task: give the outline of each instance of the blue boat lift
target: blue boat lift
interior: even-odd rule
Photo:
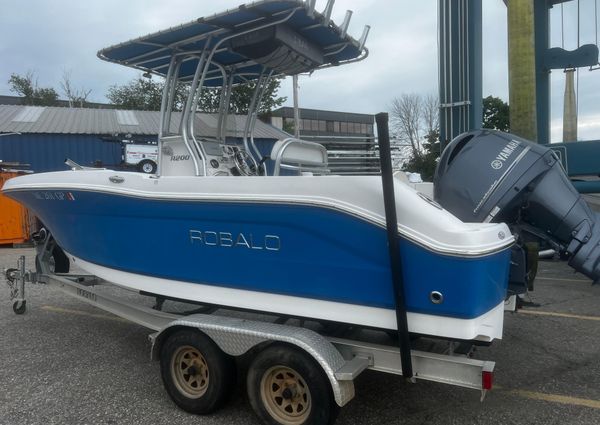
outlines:
[[[485,30],[482,26],[482,0],[438,0],[439,50],[439,61],[440,137],[443,147],[461,133],[481,128],[482,118],[482,48],[481,39]],[[575,187],[582,193],[600,193],[600,160],[600,141],[582,141],[550,144],[550,74],[552,70],[560,70],[587,67],[591,70],[598,69],[598,46],[594,44],[578,45],[575,50],[569,51],[559,47],[550,48],[550,10],[571,0],[531,0],[533,13],[532,38],[534,44],[535,64],[535,114],[536,142],[549,145],[560,158]]]

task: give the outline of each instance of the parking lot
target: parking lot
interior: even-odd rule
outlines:
[[[369,371],[362,374],[356,382],[357,397],[341,411],[337,424],[600,424],[600,286],[593,287],[588,279],[574,273],[566,264],[553,261],[542,261],[532,298],[540,307],[529,307],[516,314],[506,314],[504,339],[476,352],[476,358],[495,360],[495,388],[481,404],[479,392],[430,382],[406,383],[401,377]],[[157,363],[150,361],[147,330],[68,297],[51,288],[28,286],[28,313],[18,316],[13,313],[4,281],[0,289],[0,424],[132,424],[136,423],[177,424],[258,424],[247,402],[242,378],[231,402],[221,411],[208,417],[192,416],[178,409],[163,390]],[[0,248],[0,268],[15,267],[18,256],[27,255],[28,267],[33,267],[34,249]]]

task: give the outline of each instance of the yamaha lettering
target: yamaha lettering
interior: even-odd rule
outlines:
[[[502,168],[507,159],[512,155],[515,150],[520,144],[518,141],[513,140],[506,145],[499,153],[496,157],[491,163],[491,167],[496,170]]]
[[[279,236],[273,235],[256,236],[251,233],[238,233],[209,231],[189,230],[190,243],[194,245],[199,245],[229,248],[243,248],[255,250],[278,251],[281,249],[281,242]]]

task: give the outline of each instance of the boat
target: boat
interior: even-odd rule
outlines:
[[[3,193],[23,204],[39,217],[72,264],[115,285],[155,296],[245,310],[387,330],[399,329],[389,256],[382,177],[330,175],[324,146],[290,137],[276,142],[266,155],[254,142],[253,128],[262,94],[271,79],[345,65],[367,58],[367,28],[358,41],[347,33],[349,17],[339,26],[331,21],[331,1],[322,13],[315,10],[313,1],[264,0],[103,49],[98,54],[99,58],[167,78],[162,100],[158,168],[155,175],[84,167],[71,162],[71,170],[22,176],[5,182]],[[394,192],[400,255],[394,260],[401,264],[408,331],[415,334],[451,339],[487,342],[501,338],[513,235],[504,223],[464,223],[424,194],[396,178]],[[236,143],[227,137],[228,98],[234,85],[248,83],[255,88],[244,129],[243,143]],[[193,118],[203,90],[217,88],[222,94],[217,138],[204,140],[195,135]],[[191,86],[179,123],[172,114],[176,85],[182,82]]]

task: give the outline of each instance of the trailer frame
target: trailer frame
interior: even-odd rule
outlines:
[[[19,315],[26,312],[26,300],[25,289],[27,284],[43,284],[57,289],[88,304],[150,329],[151,355],[152,360],[159,360],[163,344],[174,332],[184,329],[197,331],[208,337],[228,356],[239,356],[258,351],[272,343],[282,343],[295,347],[308,355],[320,365],[328,379],[337,405],[342,408],[355,396],[354,381],[366,369],[402,375],[402,363],[399,347],[324,335],[309,328],[275,322],[227,316],[220,314],[193,314],[184,316],[163,311],[123,299],[95,289],[98,285],[113,285],[93,275],[72,273],[55,273],[52,269],[52,255],[55,243],[50,234],[37,235],[36,271],[26,271],[24,255],[19,258],[17,268],[5,270],[14,312]],[[471,358],[469,353],[459,354],[452,349],[459,343],[449,342],[449,353],[443,354],[412,349],[410,353],[413,367],[413,376],[409,381],[423,380],[480,390],[482,401],[491,386],[495,362]]]

